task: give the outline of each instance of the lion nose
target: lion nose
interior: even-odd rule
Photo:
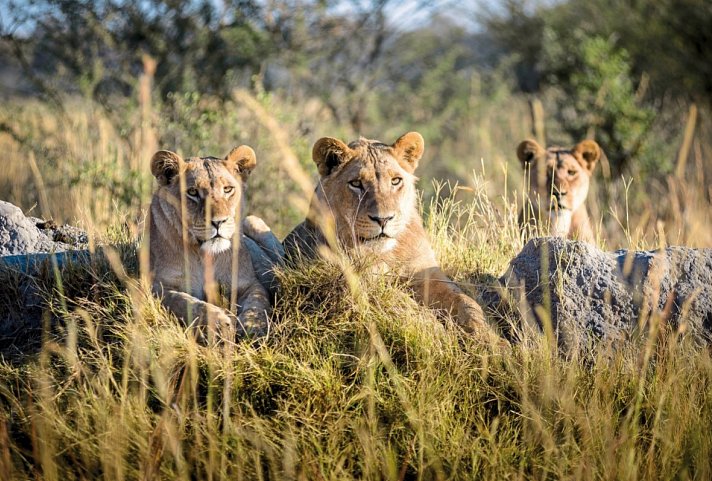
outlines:
[[[220,219],[213,219],[211,222],[211,223],[216,230],[219,230],[220,226],[228,219],[226,218],[222,218]]]
[[[385,227],[388,222],[394,218],[394,215],[386,216],[377,216],[369,215],[368,217],[373,221],[380,225],[382,228]]]

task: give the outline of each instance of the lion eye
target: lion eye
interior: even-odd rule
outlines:
[[[401,184],[402,182],[402,178],[398,177],[393,177],[395,178],[391,179],[391,183],[393,186],[397,186]]]
[[[195,188],[190,188],[186,190],[187,195],[188,195],[192,197],[197,197],[198,195],[198,190]]]
[[[573,170],[568,170],[568,172],[567,172],[569,176],[572,176],[576,175],[577,171]]]
[[[234,191],[234,187],[232,186],[225,186],[224,188],[224,192],[225,194],[229,194],[233,192]]]
[[[363,189],[363,186],[362,182],[358,179],[350,181],[347,183],[352,187],[356,188],[357,189]]]

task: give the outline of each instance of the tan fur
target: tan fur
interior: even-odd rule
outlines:
[[[518,158],[530,175],[529,182],[529,202],[521,212],[519,220],[523,230],[528,223],[548,222],[539,216],[548,215],[549,232],[553,235],[594,243],[595,239],[585,202],[588,194],[592,173],[601,155],[601,150],[597,143],[591,140],[585,140],[570,149],[558,147],[543,148],[535,140],[525,140],[519,144],[517,151]]]
[[[189,324],[195,321],[202,326],[216,326],[224,335],[236,328],[247,334],[259,334],[265,332],[270,305],[266,290],[257,280],[249,253],[242,245],[240,219],[246,178],[256,163],[254,151],[245,145],[232,150],[225,159],[193,157],[185,160],[173,152],[159,151],[151,159],[151,169],[159,184],[153,196],[150,208],[150,262],[153,279],[152,287],[167,308]],[[233,288],[237,290],[237,315],[216,305],[220,298],[221,288],[229,297]]]
[[[392,146],[362,138],[348,145],[334,138],[321,138],[314,146],[312,155],[321,177],[313,198],[308,218],[288,235],[284,242],[287,257],[316,255],[319,246],[327,242],[321,226],[325,222],[333,222],[338,240],[349,252],[368,257],[378,272],[391,272],[410,278],[418,300],[431,307],[451,311],[456,317],[460,325],[467,330],[490,334],[481,307],[457,287],[440,269],[423,227],[417,205],[416,178],[413,174],[423,153],[424,141],[420,134],[413,132],[401,136]]]

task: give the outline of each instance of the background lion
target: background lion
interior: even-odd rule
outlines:
[[[523,229],[528,225],[541,223],[543,216],[547,216],[551,235],[581,240],[592,243],[595,241],[593,232],[585,202],[588,194],[592,172],[601,156],[601,149],[594,140],[584,140],[570,149],[559,147],[542,148],[535,140],[525,140],[518,145],[517,154],[524,169],[529,171],[529,201],[522,210],[519,221]]]
[[[241,210],[246,179],[256,164],[255,153],[249,146],[234,148],[224,159],[193,157],[185,160],[171,151],[158,151],[151,160],[151,170],[159,185],[153,196],[150,208],[150,262],[153,279],[152,287],[167,308],[187,322],[197,319],[201,325],[213,325],[221,331],[231,330],[236,320],[240,330],[248,334],[260,334],[266,330],[270,305],[267,292],[256,277],[249,251],[241,234]],[[221,289],[230,295],[232,309],[228,310],[218,306]],[[236,309],[237,317],[230,311]]]
[[[440,269],[423,227],[417,204],[416,178],[413,174],[424,151],[424,140],[419,133],[411,132],[402,136],[392,145],[362,138],[347,145],[338,139],[327,137],[318,140],[313,147],[312,156],[320,175],[320,180],[312,200],[308,217],[285,238],[284,245],[287,256],[293,258],[303,255],[310,257],[316,255],[319,246],[327,244],[326,225],[333,225],[337,240],[351,253],[368,256],[377,272],[392,272],[410,279],[417,299],[428,306],[453,312],[461,326],[471,332],[489,333],[481,307],[457,287]]]

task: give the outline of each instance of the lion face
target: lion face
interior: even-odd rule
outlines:
[[[417,201],[414,171],[423,152],[424,142],[419,133],[411,132],[401,137],[392,145],[362,138],[347,145],[338,139],[322,138],[314,145],[312,155],[321,176],[317,194],[323,209],[332,215],[336,226],[336,233],[340,241],[347,247],[363,247],[373,252],[385,252],[394,248],[398,240],[415,213]]]
[[[517,154],[525,169],[530,169],[531,175],[530,187],[531,199],[540,202],[548,202],[548,210],[559,215],[571,217],[571,212],[576,210],[584,204],[588,193],[591,175],[601,154],[601,150],[597,143],[591,140],[584,140],[571,149],[552,147],[545,149],[533,140],[525,140],[518,146]]]
[[[256,164],[255,152],[249,147],[242,146],[232,150],[224,159],[209,157],[192,157],[185,160],[173,152],[161,151],[155,153],[151,161],[151,171],[160,184],[156,194],[163,201],[159,204],[169,219],[174,219],[180,229],[185,228],[191,245],[199,247],[205,253],[216,254],[231,248],[233,235],[239,232],[239,222],[244,191],[244,181]],[[182,206],[186,214],[182,216]],[[180,178],[184,179],[183,186]]]

